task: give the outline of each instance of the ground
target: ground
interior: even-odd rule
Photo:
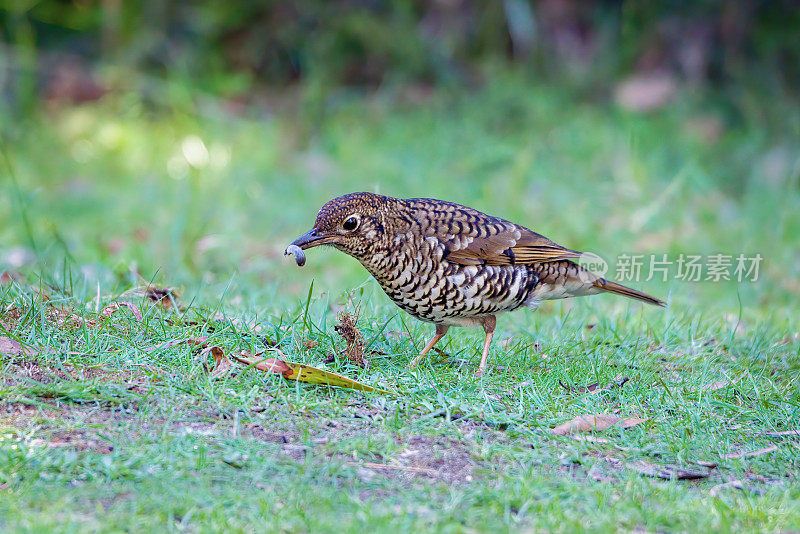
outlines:
[[[660,111],[644,115],[511,77],[470,93],[435,94],[410,102],[401,95],[342,95],[318,118],[291,107],[263,116],[234,116],[219,102],[200,101],[188,109],[176,104],[169,111],[131,95],[76,107],[54,107],[10,126],[2,154],[9,176],[0,199],[0,238],[3,267],[0,381],[0,529],[23,531],[139,530],[161,528],[178,531],[491,530],[790,531],[800,529],[800,418],[797,238],[800,227],[795,108],[783,102],[741,105],[733,119],[688,92]],[[312,225],[317,210],[329,197],[356,190],[441,198],[464,203],[528,226],[569,248],[594,252],[609,260],[615,275],[621,255],[763,255],[759,280],[680,280],[674,270],[628,283],[670,302],[663,310],[609,295],[549,303],[538,310],[501,315],[486,377],[475,377],[483,332],[455,328],[414,373],[404,368],[434,330],[396,310],[357,263],[333,250],[313,249],[300,269],[281,250]],[[237,363],[219,374],[205,346],[219,346],[226,355],[266,353],[342,374],[392,393],[369,393],[296,382]],[[356,366],[346,358],[346,342],[335,329],[343,312],[355,315],[369,367]],[[609,429],[556,434],[554,427],[592,413],[623,418]],[[148,285],[177,290],[147,295]]]

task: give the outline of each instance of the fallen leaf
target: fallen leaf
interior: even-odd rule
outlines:
[[[672,98],[676,91],[677,85],[673,77],[668,74],[653,73],[655,74],[641,74],[632,76],[618,85],[615,91],[615,99],[618,105],[629,110],[643,112],[651,111],[662,107]]]
[[[71,314],[66,310],[58,310],[52,315],[51,319],[55,320],[62,326],[70,326],[75,328],[79,328],[83,326],[90,327],[94,327],[104,320],[110,317],[119,310],[123,308],[128,308],[138,321],[143,321],[142,314],[137,306],[131,303],[125,302],[114,302],[105,307],[100,313],[97,319],[93,319],[82,317],[76,314]]]
[[[512,350],[522,350],[531,346],[530,342],[526,344],[523,340],[519,340],[514,338],[508,338],[503,340],[498,343],[503,349],[507,351]]]
[[[716,485],[712,487],[709,491],[709,495],[715,499],[721,491],[728,488],[740,490],[744,490],[745,488],[744,484],[740,479],[731,481]]]
[[[778,445],[771,445],[771,446],[760,449],[753,451],[748,452],[732,453],[727,454],[723,457],[726,459],[730,459],[745,458],[754,457],[769,453],[774,452],[778,450]]]
[[[132,234],[135,240],[141,243],[143,243],[147,241],[149,237],[149,233],[147,229],[142,227],[138,227],[134,229]]]
[[[161,288],[149,284],[137,290],[137,292],[152,301],[161,305],[165,310],[176,305],[179,295],[174,287]]]
[[[24,346],[14,339],[8,337],[0,336],[0,355],[13,356],[11,357],[20,356],[34,356],[38,353],[30,347]]]
[[[311,349],[315,348],[318,344],[318,342],[314,340],[306,340],[303,344],[305,348],[310,350]]]
[[[568,392],[576,392],[582,393],[587,392],[594,392],[599,385],[599,383],[594,383],[587,386],[581,386],[577,388],[573,388],[564,384],[560,379],[558,384]]]
[[[245,364],[254,366],[255,368],[265,372],[272,372],[284,375],[285,378],[289,378],[292,373],[292,369],[285,361],[275,358],[263,358],[251,355],[243,350],[240,356],[233,355],[232,357],[238,361]]]
[[[597,431],[605,430],[613,426],[618,425],[624,428],[630,428],[648,420],[645,418],[623,418],[611,415],[603,414],[596,414],[594,415],[583,415],[575,418],[552,429],[551,432],[557,435],[566,435],[578,432]]]
[[[619,375],[614,377],[610,383],[602,387],[599,387],[599,382],[576,388],[572,388],[564,384],[559,379],[559,383],[567,392],[577,392],[582,393],[589,392],[594,394],[616,388],[621,387],[630,380],[627,376]]]
[[[725,388],[731,385],[735,385],[737,383],[743,378],[744,374],[734,379],[729,379],[717,381],[709,384],[703,387],[703,391],[714,391]]]
[[[143,319],[142,315],[138,307],[132,303],[124,302],[114,302],[105,307],[101,313],[104,317],[109,317],[119,310],[124,307],[129,309],[134,316],[137,320],[142,321]]]
[[[693,134],[707,143],[712,143],[719,140],[725,130],[725,125],[723,121],[716,117],[712,116],[702,116],[687,120],[685,124],[685,128],[689,133]]]
[[[22,282],[23,278],[19,273],[12,271],[8,271],[0,273],[0,284],[10,284],[15,281],[18,282]]]
[[[709,471],[705,472],[681,468],[677,466],[659,465],[640,460],[635,462],[625,464],[628,468],[636,471],[643,475],[668,480],[688,480],[706,478],[709,476]]]
[[[232,370],[232,363],[221,348],[217,346],[210,346],[212,347],[207,347],[201,351],[200,356],[204,356],[210,352],[214,360],[215,364],[214,368],[210,373],[211,378],[220,378]]]
[[[768,436],[775,437],[796,436],[800,437],[800,430],[787,430],[785,431],[768,431],[762,432],[763,435]]]
[[[387,331],[385,336],[396,339],[410,338],[410,335],[408,333],[400,331]]]
[[[253,366],[259,370],[281,374],[285,379],[317,384],[347,388],[367,392],[375,392],[387,394],[391,394],[391,392],[364,384],[341,375],[296,362],[290,362],[275,358],[265,358],[251,355],[243,351],[239,356],[233,355],[233,358],[242,363]]]
[[[773,347],[776,347],[785,345],[800,340],[800,333],[795,333],[791,336],[787,334],[780,342],[779,342],[773,345]]]

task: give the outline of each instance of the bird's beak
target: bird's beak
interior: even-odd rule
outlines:
[[[315,228],[296,239],[292,244],[304,250],[317,246],[330,243],[336,236],[327,236],[319,233],[317,229]]]

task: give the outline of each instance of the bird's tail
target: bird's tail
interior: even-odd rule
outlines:
[[[593,282],[593,286],[603,291],[609,292],[645,302],[654,305],[663,307],[667,305],[665,302],[642,292],[602,278],[599,278]]]

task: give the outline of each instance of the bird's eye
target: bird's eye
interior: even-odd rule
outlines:
[[[356,216],[350,216],[343,222],[342,228],[347,231],[353,231],[358,227],[359,223],[359,218]]]

